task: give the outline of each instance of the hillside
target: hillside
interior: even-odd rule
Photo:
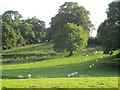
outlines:
[[[114,77],[118,77],[118,72],[117,67],[113,66],[115,65],[108,64],[110,60],[111,60],[114,58],[108,55],[104,55],[100,52],[102,51],[87,51],[82,54],[71,56],[73,57],[62,57],[58,56],[61,54],[57,54],[53,51],[52,46],[53,45],[49,44],[43,43],[45,44],[37,44],[20,47],[15,49],[7,50],[3,51],[3,55],[16,55],[20,54],[22,56],[18,57],[14,56],[9,56],[9,58],[6,58],[6,56],[3,60],[4,63],[3,64],[2,71],[3,69],[2,76],[4,78],[10,78],[7,80],[3,79],[3,86],[8,86],[4,84],[7,83],[9,80],[11,83],[12,78],[16,78],[15,83],[18,79],[17,80],[19,74],[20,75],[24,77],[25,79],[22,80],[27,80],[28,78],[28,76],[26,76],[30,73],[32,75],[30,80],[34,79],[34,78],[39,81],[36,83],[41,82],[39,79],[46,78],[54,78],[55,82],[53,81],[55,83],[58,77],[59,78],[65,78],[70,80],[70,78],[86,78],[88,81],[89,83],[89,79],[88,78],[96,78],[98,81],[102,79],[100,78],[108,78],[104,80],[107,80],[112,77],[115,84],[117,84],[117,82]],[[51,53],[54,53],[53,57],[49,54]],[[50,56],[49,60],[45,55],[47,54],[49,58]],[[29,55],[23,57],[22,55]],[[43,57],[44,56],[44,60],[41,60]],[[109,81],[105,81],[106,84],[107,86],[107,82]],[[35,51],[37,55],[34,54]],[[29,56],[32,55],[34,56]],[[72,87],[74,87],[73,85]],[[86,87],[85,85],[84,87]],[[43,54],[44,52],[44,55]],[[71,82],[72,84],[72,81]]]

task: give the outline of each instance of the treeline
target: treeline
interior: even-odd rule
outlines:
[[[3,49],[8,49],[17,45],[23,45],[30,44],[34,43],[43,42],[46,40],[47,34],[46,30],[45,23],[46,22],[42,21],[36,17],[29,18],[27,19],[23,19],[22,15],[17,11],[14,11],[11,10],[4,12],[2,16],[2,39]]]
[[[76,48],[72,50],[71,50],[72,52],[77,49],[81,44],[82,47],[82,41],[84,42],[84,45],[88,45],[86,43],[88,39],[90,30],[93,28],[93,25],[90,20],[89,15],[89,11],[86,10],[83,6],[79,6],[78,3],[68,2],[66,2],[62,5],[61,5],[58,11],[58,14],[51,18],[50,27],[48,28],[45,27],[45,23],[46,22],[42,21],[36,17],[29,18],[27,19],[23,19],[22,15],[17,11],[14,11],[10,10],[3,13],[2,18],[2,37],[3,49],[8,49],[13,47],[17,45],[23,45],[35,43],[44,42],[48,41],[48,42],[52,41],[54,45],[58,46],[55,49],[63,50],[62,51],[66,50],[70,51],[70,50],[64,47],[70,46],[69,48]],[[66,32],[65,26],[69,29],[71,26],[71,32],[70,30],[67,30]],[[79,29],[74,32],[73,29]],[[64,30],[66,33],[66,35],[64,35]],[[76,37],[77,33],[79,35],[81,35]],[[65,44],[66,43],[63,43],[69,41],[71,42],[69,42]],[[59,39],[61,38],[62,35],[63,39]],[[78,45],[78,41],[79,40],[80,40]],[[67,41],[65,41],[65,37]],[[62,45],[63,47],[59,47]],[[69,39],[66,38],[70,37]],[[73,39],[72,38],[76,40],[71,40]],[[57,44],[60,43],[60,45]],[[84,38],[82,37],[85,36]],[[77,41],[76,38],[78,39]],[[83,41],[86,40],[85,42]],[[71,34],[72,36],[71,38]],[[59,35],[60,37],[58,37]],[[69,26],[66,26],[67,25]],[[86,34],[83,34],[84,33]],[[70,35],[67,35],[68,34]],[[67,36],[69,37],[66,37]],[[58,42],[55,42],[56,41]]]
[[[119,21],[120,13],[120,1],[114,1],[109,4],[109,7],[106,12],[107,14],[107,19],[103,22],[102,22],[98,28],[97,37],[95,38],[90,38],[90,34],[89,36],[90,31],[94,29],[94,26],[90,20],[89,16],[90,14],[83,6],[79,6],[78,3],[70,2],[66,2],[62,5],[60,7],[57,14],[53,17],[51,18],[50,27],[48,28],[45,27],[45,23],[46,22],[42,21],[36,17],[29,18],[24,20],[22,17],[22,15],[17,11],[6,11],[2,16],[2,37],[3,49],[8,49],[17,45],[23,45],[35,43],[44,42],[49,41],[47,42],[52,42],[54,46],[54,50],[57,51],[69,52],[69,55],[72,55],[74,51],[78,50],[82,50],[84,48],[89,44],[97,44],[101,45],[106,53],[110,53],[110,55],[113,51],[118,50],[120,53],[120,19]]]
[[[102,22],[99,27],[97,31],[97,38],[100,43],[100,44],[103,48],[106,54],[107,53],[112,54],[114,50],[115,52],[116,50],[118,51],[118,55],[116,56],[120,57],[120,2],[119,0],[117,1],[118,0],[111,2],[109,5],[109,7],[106,12],[107,14],[107,19]]]

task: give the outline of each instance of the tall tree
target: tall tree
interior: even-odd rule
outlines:
[[[2,16],[0,14],[0,55],[2,52],[2,26],[1,28],[2,24]]]
[[[10,25],[15,29],[17,29],[18,24],[19,26],[19,21],[22,17],[21,13],[20,15],[18,11],[15,11],[9,10],[5,12],[4,12],[2,16],[3,23],[4,22],[5,22],[9,25]]]
[[[107,19],[102,23],[101,24],[98,29],[98,32],[97,37],[104,48],[107,53],[108,51],[108,53],[113,51],[114,50],[119,50],[120,48],[120,30],[119,32],[120,28],[120,18],[119,20],[120,15],[120,11],[119,4],[120,6],[120,1],[114,1],[110,3],[109,6],[109,7],[106,13],[107,13]]]
[[[34,17],[30,18],[32,19],[28,18],[26,21],[26,22],[34,26],[32,28],[35,34],[35,40],[33,41],[37,42],[41,41],[42,42],[46,40],[46,33],[45,22],[44,21],[40,21],[38,18]]]
[[[64,51],[69,52],[69,56],[72,56],[74,51],[82,49],[87,45],[87,35],[81,26],[76,26],[78,25],[71,23],[66,24],[63,28],[63,30],[60,30],[60,34],[59,32],[53,42],[54,44],[54,50],[59,52]]]
[[[31,44],[33,42],[35,35],[34,31],[32,29],[33,25],[28,23],[27,22],[23,20],[23,21],[20,25],[19,27],[20,29],[21,34],[26,41],[26,44]]]
[[[2,16],[2,21],[5,22],[5,23],[13,28],[14,31],[15,29],[15,33],[18,35],[18,44],[22,43],[24,42],[19,42],[20,41],[22,36],[21,35],[19,30],[20,20],[22,17],[22,15],[17,11],[7,10],[9,11],[4,12]]]
[[[93,30],[93,25],[90,20],[89,15],[89,11],[88,11],[82,6],[78,6],[78,3],[69,2],[65,2],[62,6],[61,5],[57,15],[51,19],[51,24],[50,22],[51,28],[51,36],[53,36],[53,37],[58,34],[60,30],[68,23],[73,23],[79,26],[81,25],[88,35],[89,37],[89,33],[92,28]]]
[[[2,22],[2,41],[3,49],[8,49],[13,47],[17,44],[18,36],[15,32],[13,28],[11,26],[4,22]]]

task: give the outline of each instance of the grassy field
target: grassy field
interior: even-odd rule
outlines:
[[[53,53],[54,52],[52,46],[52,44],[46,43],[42,43],[40,44],[34,44],[23,46],[18,47],[7,50],[5,50],[4,49],[3,54],[37,54],[48,53],[46,54],[50,53]]]
[[[49,44],[43,43],[45,44],[35,44],[22,47],[19,47],[15,49],[7,50],[3,51],[4,56],[5,55],[11,55],[9,59],[5,57],[2,61],[6,61],[2,66],[2,76],[5,77],[18,77],[18,75],[21,75],[26,78],[24,79],[4,79],[2,80],[3,86],[1,87],[14,88],[118,88],[118,71],[117,67],[113,64],[108,64],[109,62],[110,61],[114,59],[113,57],[108,55],[104,55],[100,52],[91,50],[92,51],[86,52],[85,52],[82,54],[77,55],[70,57],[64,57],[58,56],[62,54],[57,54],[53,51],[52,46],[53,45]],[[20,54],[20,55],[25,54],[29,56],[22,57],[18,57],[12,56],[11,54],[17,55]],[[27,78],[27,77],[29,73],[33,76],[31,78]],[[37,55],[31,57],[30,55],[33,55],[34,53],[35,51]],[[39,56],[39,54],[42,54],[44,53],[43,57],[42,55]],[[51,53],[54,53],[54,55],[49,54]],[[50,57],[49,59],[46,57]],[[45,58],[42,60],[40,59]],[[51,57],[53,56],[54,58]],[[54,56],[55,54],[55,58]]]
[[[17,88],[118,88],[118,78],[116,77],[96,77],[92,78],[94,77],[90,78],[92,77],[89,77],[85,78],[47,78],[31,79],[21,79],[7,80],[3,80],[3,87],[14,88],[14,87]]]

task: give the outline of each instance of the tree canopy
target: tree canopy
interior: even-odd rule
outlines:
[[[44,42],[45,39],[46,41],[46,36],[47,30],[46,32],[45,22],[44,21],[40,21],[37,17],[33,17],[30,19],[29,17],[26,21],[26,22],[32,25],[33,25],[32,30],[33,30],[35,35],[34,36],[34,42],[40,42],[38,41]]]
[[[2,25],[2,39],[3,49],[8,49],[15,46],[17,44],[18,36],[15,32],[13,28],[9,25],[7,23],[3,22]]]
[[[4,49],[7,49],[12,47],[16,45],[22,45],[36,43],[43,42],[47,39],[46,37],[47,31],[46,33],[45,23],[46,22],[42,21],[39,19],[35,17],[29,18],[25,20],[23,19],[21,14],[17,11],[7,10],[9,11],[5,11],[2,15],[2,29],[3,27],[2,32],[3,32],[2,35],[4,39],[2,42],[3,42],[3,45]],[[16,36],[17,34],[17,38],[16,40]],[[9,38],[13,38],[12,40]],[[10,40],[12,41],[9,41]]]
[[[119,20],[120,15],[120,11],[119,4],[120,6],[120,1],[114,1],[110,3],[109,6],[109,7],[106,13],[107,13],[107,19],[103,22],[101,24],[98,29],[98,32],[97,37],[99,40],[101,44],[104,48],[106,52],[109,52],[115,50],[119,50],[120,48],[120,30],[119,32],[120,28],[120,18]]]
[[[53,42],[54,42],[54,50],[57,51],[64,51],[69,52],[69,56],[73,55],[73,51],[84,48],[87,44],[87,37],[86,39],[87,35],[83,29],[83,27],[79,26],[78,26],[75,24],[71,23],[67,23],[63,28],[61,31],[60,29],[60,31],[57,35]]]
[[[90,20],[89,15],[89,11],[88,11],[82,6],[78,6],[78,3],[69,2],[65,2],[62,6],[61,5],[58,11],[58,14],[54,17],[51,19],[51,24],[50,22],[51,28],[51,37],[55,38],[53,37],[58,33],[59,33],[60,30],[68,23],[73,23],[79,26],[82,26],[85,31],[86,29],[86,33],[89,35],[90,30],[93,29],[93,25]]]

